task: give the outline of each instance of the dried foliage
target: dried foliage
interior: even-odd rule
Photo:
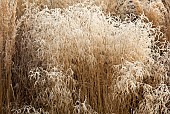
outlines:
[[[163,33],[166,33],[166,40],[170,41],[169,33],[170,17],[170,4],[169,0],[120,0],[120,1],[119,5],[116,6],[118,6],[117,10],[117,14],[118,14],[122,17],[120,18],[125,18],[127,15],[132,13],[138,15],[140,15],[144,13],[153,24],[154,26],[161,27]],[[163,40],[162,38],[161,40]]]
[[[11,80],[12,72],[11,74],[12,64],[12,55],[13,55],[15,50],[14,49],[15,40],[16,32],[16,27],[15,23],[16,17],[16,5],[17,7],[16,1],[0,0],[0,87],[0,113],[6,113],[10,114],[10,101],[12,94]]]
[[[18,0],[16,1],[0,0],[0,24],[0,84],[2,85],[0,89],[0,113],[15,114],[153,114],[170,114],[170,44],[162,39],[169,38],[169,0],[155,0],[151,1],[145,0],[78,0]]]

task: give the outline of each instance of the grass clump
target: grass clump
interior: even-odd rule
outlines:
[[[113,113],[118,114],[128,114],[159,113],[170,114],[170,65],[170,44],[162,39],[168,39],[169,14],[169,1],[156,0],[148,2],[147,0],[116,0],[112,1],[104,0],[102,3],[101,0],[96,0],[92,2],[86,1],[82,3],[73,4],[79,2],[76,0],[57,0],[38,0],[34,1],[30,0],[26,2],[20,0],[16,1],[11,1],[5,0],[0,2],[0,68],[0,103],[0,113],[15,114],[109,114]]]
[[[58,8],[49,10],[47,6],[43,9],[33,6],[27,8],[19,23],[16,45],[17,52],[15,54],[14,59],[13,74],[15,75],[13,85],[20,85],[13,90],[19,92],[15,93],[17,103],[20,104],[19,108],[15,107],[16,110],[22,108],[25,104],[30,105],[37,110],[41,108],[51,114],[62,113],[85,113],[83,114],[90,113],[116,113],[120,114],[127,113],[157,113],[161,112],[168,113],[169,110],[167,104],[169,100],[168,80],[169,50],[168,46],[163,48],[164,55],[159,55],[160,49],[156,45],[156,38],[160,39],[162,34],[158,28],[154,28],[147,18],[143,15],[137,17],[132,15],[126,18],[122,21],[120,18],[107,15],[104,14],[101,8],[90,2],[84,2],[62,9]],[[161,95],[160,99],[157,99],[159,95]],[[147,105],[149,109],[145,108]]]

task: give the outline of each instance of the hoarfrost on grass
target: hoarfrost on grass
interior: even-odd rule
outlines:
[[[47,56],[57,54],[58,50],[63,49],[65,42],[72,44],[72,43],[76,45],[78,49],[80,54],[84,55],[86,52],[87,47],[89,53],[96,49],[100,47],[102,48],[106,48],[110,51],[112,56],[117,64],[121,62],[120,58],[124,58],[131,61],[139,60],[140,61],[144,61],[148,57],[151,52],[151,42],[155,36],[150,32],[154,32],[155,30],[150,23],[146,23],[143,21],[147,18],[145,16],[141,16],[141,17],[134,21],[125,21],[121,22],[117,17],[111,17],[105,16],[101,10],[101,8],[94,5],[87,6],[80,3],[79,4],[72,6],[61,11],[61,9],[50,9],[46,8],[41,11],[36,12],[35,15],[30,16],[27,22],[29,28],[33,28],[28,31],[31,36],[35,42],[40,43],[40,45],[38,53],[43,53],[38,55],[43,58],[44,54]],[[119,57],[114,56],[119,54]],[[50,52],[52,54],[46,54]]]

